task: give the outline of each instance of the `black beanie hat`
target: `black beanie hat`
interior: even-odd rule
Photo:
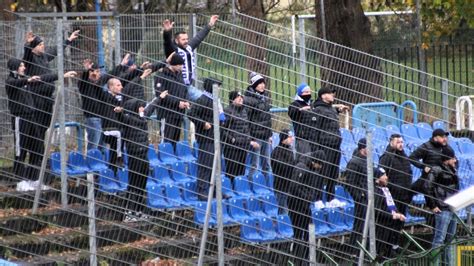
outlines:
[[[7,65],[8,69],[11,71],[17,71],[19,67],[22,62],[22,61],[16,58],[12,58],[8,60]]]
[[[38,36],[35,36],[33,40],[30,42],[30,46],[32,49],[39,45],[39,44],[43,42],[42,38]]]
[[[175,53],[172,57],[169,64],[173,66],[176,65],[183,65],[185,63],[183,59],[179,54]]]
[[[310,159],[311,157],[311,162],[323,164],[326,159],[326,157],[325,153],[321,150],[316,150],[318,151],[311,152],[309,155]]]
[[[318,98],[321,98],[322,95],[328,93],[335,93],[335,89],[333,88],[328,87],[324,87],[318,90]]]
[[[445,146],[442,148],[441,157],[442,161],[446,161],[450,159],[455,158],[455,153],[453,149],[449,146]]]
[[[358,149],[358,150],[365,149],[367,146],[367,142],[366,138],[363,138],[359,140],[357,145]]]
[[[231,102],[237,98],[238,97],[243,95],[238,91],[231,91],[229,94],[229,101]]]
[[[213,89],[212,87],[214,84],[221,85],[222,83],[222,81],[212,78],[206,78],[203,83],[203,86],[204,90],[210,93],[212,93]]]

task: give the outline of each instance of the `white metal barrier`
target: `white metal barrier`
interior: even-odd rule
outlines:
[[[466,102],[468,107],[467,113],[468,117],[468,125],[467,129],[472,130],[474,130],[474,119],[473,110],[472,99],[474,99],[474,95],[470,95],[472,96],[462,96],[457,99],[456,104],[456,129],[459,130],[466,129],[465,122],[465,108]]]

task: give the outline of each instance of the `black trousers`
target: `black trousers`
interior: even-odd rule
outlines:
[[[225,145],[223,151],[225,159],[226,168],[225,172],[228,177],[232,180],[237,176],[245,175],[245,167],[247,154],[247,150],[242,148],[233,146]]]
[[[163,137],[165,142],[170,142],[173,146],[175,151],[176,149],[176,143],[179,141],[181,133],[181,129],[183,121],[183,117],[178,117],[180,118],[173,119],[169,119],[165,118],[164,121],[165,122],[163,132]]]
[[[391,187],[389,186],[390,191],[393,198],[395,202],[397,210],[401,213],[405,215],[408,209],[408,206],[411,202],[411,196],[407,195],[407,191],[400,188]],[[393,245],[399,245],[401,242],[401,233],[400,233],[404,226],[405,222],[398,220],[390,221],[390,225],[393,230],[390,235],[392,236],[387,240]]]
[[[198,196],[202,198],[207,198],[208,194],[212,172],[213,162],[215,150],[214,149],[214,143],[212,139],[208,141],[202,141],[198,142],[199,147],[198,160],[197,159],[198,166],[197,179],[198,177],[197,184],[197,190]]]
[[[335,186],[339,177],[339,168],[341,156],[340,147],[330,147],[318,146],[317,149],[321,150],[326,154],[326,159],[321,170],[321,175],[325,177],[325,182],[327,194],[327,201],[330,201],[335,198]]]
[[[117,173],[117,167],[118,169],[120,162],[119,161],[119,157],[117,151],[118,144],[117,143],[117,138],[114,136],[108,136],[104,135],[104,141],[105,143],[110,145],[109,153],[110,157],[109,159],[108,166],[116,175]],[[120,145],[123,146],[123,144]],[[122,149],[122,147],[119,148]]]
[[[294,262],[298,265],[302,265],[309,261],[309,238],[308,227],[311,222],[312,224],[312,216],[310,208],[310,203],[301,199],[298,197],[291,195],[288,199],[288,206],[290,219],[291,219],[294,231],[294,238],[298,241],[295,241],[293,255],[297,258]]]
[[[36,154],[36,145],[42,145],[43,141],[38,139],[37,126],[35,125],[33,116],[25,116],[23,117],[12,117],[11,124],[12,122],[12,128],[14,132],[15,155],[14,158],[14,171],[15,179],[22,179],[24,178],[32,180],[36,180],[35,176],[31,174],[31,172],[27,171],[26,158],[28,153],[30,155],[29,160],[30,164],[40,167],[41,163],[42,154]]]
[[[349,242],[348,241],[349,247],[349,251],[353,254],[359,255],[358,254],[358,253],[360,249],[357,243],[358,240],[361,244],[362,242],[362,237],[363,231],[366,212],[367,206],[367,200],[362,198],[362,202],[354,202],[354,223]]]
[[[144,206],[146,206],[145,198],[146,184],[149,170],[148,151],[148,145],[145,147],[141,147],[137,149],[131,149],[128,152],[129,178],[129,182],[125,198],[126,201],[124,206],[128,211],[132,211],[139,212],[144,210]]]

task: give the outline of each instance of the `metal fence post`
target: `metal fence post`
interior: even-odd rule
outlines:
[[[115,56],[115,65],[119,64],[121,61],[121,52],[120,41],[120,17],[117,15],[113,17],[114,19],[114,26],[115,38],[114,42]]]
[[[89,242],[90,262],[90,266],[97,266],[96,236],[95,213],[95,208],[94,185],[94,175],[91,173],[87,173],[87,190],[88,212],[88,216],[89,228],[88,226],[89,234]]]
[[[316,266],[316,244],[315,229],[315,225],[312,223],[310,223],[308,228],[309,234],[309,254],[310,266]]]
[[[449,101],[448,88],[448,84],[447,80],[443,79],[442,82],[442,97],[443,115],[443,120],[448,122],[449,124]]]
[[[57,27],[56,35],[57,39],[57,61],[58,83],[58,88],[59,88],[57,92],[59,96],[58,98],[59,102],[58,116],[59,120],[59,129],[60,151],[60,164],[61,174],[60,172],[61,180],[61,203],[63,208],[67,208],[67,152],[66,147],[65,124],[65,107],[64,84],[64,68],[63,64],[64,60],[63,41],[63,34],[62,30],[63,26],[63,19],[58,19],[56,23]]]
[[[298,18],[299,25],[299,29],[300,51],[300,82],[306,82],[306,57],[305,50],[306,52],[305,37],[305,32],[304,19],[302,18]]]
[[[214,167],[216,168],[214,175],[215,175],[216,187],[217,214],[218,244],[218,256],[219,266],[224,266],[224,239],[223,218],[222,195],[222,189],[221,166],[221,159],[216,159]],[[213,104],[214,144],[215,154],[220,156],[221,152],[220,137],[219,114],[219,87],[216,83],[213,86]]]

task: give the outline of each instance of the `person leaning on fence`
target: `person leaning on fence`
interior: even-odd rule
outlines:
[[[262,75],[252,72],[250,75],[250,85],[245,92],[244,97],[244,104],[247,109],[247,111],[250,123],[250,135],[260,146],[255,152],[251,152],[251,167],[249,173],[249,178],[252,178],[255,173],[260,169],[265,175],[271,171],[270,156],[271,152],[272,122],[272,116],[270,112],[271,102],[270,96],[266,86],[266,82]]]
[[[296,140],[296,146],[297,158],[301,155],[312,151],[315,145],[314,140],[314,129],[316,125],[316,117],[312,110],[311,89],[306,83],[303,83],[298,86],[295,98],[288,108],[288,115],[292,122],[295,134]]]
[[[110,72],[106,74],[101,74],[101,66],[89,59],[84,60],[83,64],[85,71],[82,73],[78,82],[78,88],[81,96],[82,108],[85,119],[86,130],[87,134],[87,150],[97,148],[101,142],[102,130],[102,112],[103,104],[100,96],[103,91],[103,87],[109,80],[115,76],[118,76],[126,70],[126,58],[125,56],[121,63]]]
[[[288,129],[283,129],[279,135],[279,143],[277,147],[272,151],[271,156],[271,165],[272,171],[274,178],[274,185],[275,195],[277,199],[279,206],[279,213],[284,214],[288,213],[288,206],[287,204],[288,194],[290,191],[291,180],[292,180],[293,169],[296,164],[295,155],[292,146],[294,142],[294,137],[292,132]]]
[[[225,119],[222,125],[222,142],[224,142],[223,152],[225,159],[225,174],[232,180],[237,176],[245,175],[246,159],[249,148],[255,150],[259,148],[259,144],[251,139],[249,132],[249,123],[246,109],[243,104],[243,95],[238,91],[233,91],[229,93],[229,99],[230,103],[229,106],[224,109]]]
[[[118,167],[122,167],[122,149],[123,145],[121,127],[120,119],[121,119],[123,108],[123,104],[121,92],[122,92],[122,85],[119,79],[113,78],[107,82],[108,91],[100,93],[103,104],[103,128],[104,142],[109,145],[110,148],[109,167],[116,175]]]
[[[162,141],[169,142],[176,148],[176,144],[179,140],[181,132],[181,128],[185,111],[190,108],[190,104],[188,101],[188,92],[181,73],[184,61],[178,54],[174,54],[171,58],[168,66],[159,71],[155,79],[155,97],[159,97],[162,91],[168,90],[169,96],[165,98],[157,109],[157,116],[161,121],[161,133]]]
[[[202,30],[198,32],[193,38],[189,39],[187,32],[182,31],[175,33],[173,41],[172,38],[172,30],[174,23],[169,20],[163,20],[163,28],[164,50],[167,57],[175,52],[183,59],[184,63],[182,70],[182,76],[184,84],[188,87],[189,94],[191,102],[196,100],[201,96],[202,92],[193,86],[194,80],[196,76],[196,61],[194,51],[206,37],[214,26],[218,19],[218,15],[212,15],[209,21],[208,25],[204,26]]]
[[[398,211],[405,215],[412,200],[410,196],[412,194],[406,191],[411,187],[412,180],[412,171],[409,159],[404,150],[404,142],[402,136],[398,134],[392,134],[390,137],[389,143],[384,154],[380,157],[379,166],[385,169],[390,180],[389,179],[388,187],[395,202]],[[401,238],[401,233],[392,233],[390,241],[395,248],[400,244]],[[393,226],[394,232],[400,232],[404,226],[404,221],[398,220],[398,222],[394,222]]]
[[[43,154],[38,152],[37,145],[43,145],[43,141],[38,134],[37,130],[35,113],[36,109],[34,101],[35,96],[31,90],[31,85],[35,83],[47,82],[51,82],[58,79],[57,74],[45,74],[38,76],[26,76],[25,72],[26,70],[25,64],[20,60],[12,57],[7,63],[9,74],[6,80],[5,87],[8,99],[8,106],[12,119],[12,127],[14,134],[14,144],[15,150],[13,172],[17,180],[25,179],[28,180],[22,190],[34,190],[38,182],[34,182],[37,178],[26,164],[27,155],[29,154],[29,164],[35,167],[39,167],[43,158]],[[74,77],[77,73],[72,71],[64,74],[64,78]]]
[[[431,200],[427,202],[427,206],[431,209],[435,216],[434,234],[432,244],[432,248],[436,248],[449,243],[454,239],[456,231],[457,221],[455,214],[444,201],[451,196],[457,193],[460,187],[459,180],[456,170],[456,162],[457,162],[454,151],[450,146],[443,146],[440,158],[440,163],[431,167],[431,171],[428,173],[426,182],[424,184],[424,189],[427,195]],[[453,266],[454,262],[451,254],[454,253],[452,249],[453,245],[449,245],[447,249],[444,250],[442,257],[442,263]]]
[[[148,123],[147,118],[154,112],[156,107],[160,105],[162,100],[168,95],[168,91],[164,91],[156,98],[146,105],[145,101],[138,99],[131,99],[124,102],[123,107],[124,111],[120,119],[123,124],[122,128],[123,138],[129,159],[128,163],[129,169],[129,183],[127,188],[127,192],[125,196],[125,202],[119,207],[126,208],[124,222],[132,222],[142,218],[146,218],[144,211],[145,202],[144,197],[149,170],[148,149],[149,142],[148,137]]]
[[[396,253],[392,252],[395,250],[391,240],[393,234],[399,234],[399,231],[395,227],[400,222],[404,222],[406,218],[404,214],[399,211],[392,196],[391,191],[388,186],[389,178],[383,168],[374,168],[374,179],[375,177],[374,196],[375,220],[376,234],[377,260],[382,261],[390,258]]]
[[[222,81],[211,78],[206,78],[203,83],[204,92],[196,101],[193,105],[188,115],[191,121],[194,123],[196,131],[196,139],[199,148],[197,164],[198,164],[197,181],[197,193],[200,200],[204,200],[207,199],[214,159],[214,144],[213,109],[213,85],[221,86]],[[223,112],[221,104],[219,103],[221,113]],[[219,119],[225,119],[222,115]]]
[[[312,220],[311,206],[314,202],[322,200],[323,188],[322,184],[323,178],[320,174],[323,164],[325,163],[326,157],[323,151],[317,151],[301,155],[293,171],[292,178],[290,185],[290,194],[288,200],[289,215],[293,224],[294,232],[294,237],[299,241],[296,241],[295,255],[302,259],[308,259],[309,255],[308,243],[309,239],[308,227]]]
[[[313,104],[313,111],[316,116],[316,121],[314,131],[315,136],[314,139],[317,145],[317,150],[322,150],[326,155],[327,160],[322,169],[322,174],[325,178],[327,197],[327,201],[330,202],[335,196],[335,187],[336,181],[339,177],[339,167],[341,155],[340,147],[342,142],[339,123],[339,113],[349,109],[347,106],[340,104],[334,104],[336,89],[328,87],[324,87],[318,90],[318,98]]]
[[[363,138],[358,141],[357,149],[348,163],[344,174],[346,182],[344,185],[354,200],[354,223],[349,242],[348,243],[350,251],[353,255],[358,255],[359,246],[358,246],[356,241],[361,242],[367,204],[367,142],[365,138]]]
[[[54,74],[49,64],[50,61],[54,60],[57,55],[57,50],[55,45],[51,47],[46,48],[43,40],[40,36],[36,36],[30,31],[26,36],[23,59],[26,69],[26,75],[30,77],[50,74]],[[35,109],[34,115],[37,129],[36,130],[37,134],[39,140],[44,141],[46,132],[50,125],[52,116],[52,112],[54,104],[53,94],[55,90],[54,80],[47,81],[43,80],[43,82],[38,82],[32,83],[30,89],[35,97],[33,98]],[[70,45],[79,35],[79,31],[74,31],[67,39],[64,43],[65,46]],[[35,153],[40,154],[44,154],[44,145],[42,142],[41,145],[35,145]],[[35,170],[34,176],[39,175],[39,171]]]

